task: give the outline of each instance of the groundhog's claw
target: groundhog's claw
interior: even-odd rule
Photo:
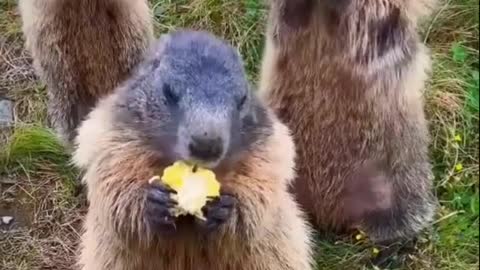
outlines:
[[[236,201],[234,197],[230,195],[220,195],[220,197],[214,199],[208,202],[202,210],[203,210],[206,220],[204,221],[200,221],[200,225],[209,232],[216,230],[217,228],[230,218],[233,208],[235,205]]]
[[[148,222],[152,229],[152,231],[159,231],[163,233],[168,233],[176,231],[175,218],[172,212],[173,207],[177,204],[175,201],[171,199],[171,194],[176,192],[163,185],[155,183],[150,185],[148,191],[146,205],[146,213]]]

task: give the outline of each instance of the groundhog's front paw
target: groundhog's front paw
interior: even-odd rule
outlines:
[[[221,195],[213,200],[208,202],[202,210],[203,210],[206,220],[199,222],[200,226],[208,232],[214,231],[227,221],[230,217],[232,215],[233,209],[236,203],[236,199],[230,195]]]
[[[146,217],[147,221],[153,232],[166,233],[171,233],[176,230],[175,219],[172,211],[174,207],[177,203],[171,198],[171,193],[177,193],[173,190],[162,184],[152,183],[149,187],[147,192],[146,209]]]

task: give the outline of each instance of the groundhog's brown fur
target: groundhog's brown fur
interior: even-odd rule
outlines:
[[[293,142],[286,127],[271,116],[274,122],[272,135],[259,145],[238,165],[236,171],[220,178],[223,187],[237,198],[239,205],[233,215],[221,229],[212,235],[196,234],[187,228],[173,238],[162,238],[156,235],[145,226],[144,213],[145,187],[149,178],[160,172],[158,156],[152,152],[132,133],[119,134],[113,129],[112,114],[112,105],[117,96],[111,96],[101,102],[79,129],[78,148],[73,160],[79,167],[87,169],[85,177],[90,205],[85,224],[85,232],[82,239],[80,263],[82,269],[89,270],[109,269],[176,270],[311,270],[311,252],[308,226],[287,188],[294,175],[293,169],[295,152]]]
[[[20,0],[19,5],[23,22],[23,29],[26,39],[26,47],[32,54],[35,68],[38,74],[47,85],[48,97],[48,113],[50,122],[64,141],[71,143],[75,135],[75,130],[79,123],[96,103],[99,98],[112,91],[117,84],[127,78],[133,68],[138,64],[153,38],[152,22],[148,5],[146,0],[77,0],[73,1],[65,0]]]
[[[374,241],[383,241],[412,236],[428,225],[434,214],[436,202],[432,193],[432,175],[428,155],[429,136],[423,109],[422,92],[430,66],[428,51],[421,42],[416,32],[418,21],[423,15],[428,15],[434,0],[321,0],[272,0],[268,26],[267,43],[263,63],[260,90],[263,97],[293,132],[298,151],[298,179],[295,186],[295,192],[300,202],[311,215],[312,220],[319,229],[341,232],[356,228],[366,231]]]

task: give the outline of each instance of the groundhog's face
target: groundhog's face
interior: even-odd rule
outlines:
[[[160,152],[170,162],[177,160],[191,161],[203,166],[214,168],[223,162],[235,160],[242,151],[247,149],[264,134],[268,133],[268,122],[265,110],[249,89],[249,85],[245,75],[242,62],[236,51],[228,45],[208,34],[197,32],[178,32],[161,39],[154,51],[153,56],[137,77],[130,84],[126,101],[127,121],[130,127],[140,131],[150,146]]]

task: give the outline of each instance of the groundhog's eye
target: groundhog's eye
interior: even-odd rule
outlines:
[[[247,99],[247,95],[243,95],[238,104],[238,108],[239,110],[242,109],[245,104],[245,103]]]
[[[179,99],[178,95],[175,94],[171,88],[172,87],[168,84],[164,84],[163,87],[163,89],[164,95],[168,104],[174,105],[178,103]]]

